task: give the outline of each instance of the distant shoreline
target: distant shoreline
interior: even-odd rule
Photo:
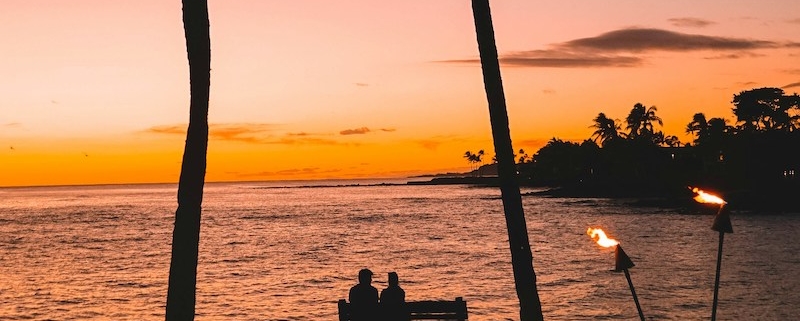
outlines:
[[[538,187],[544,190],[525,193],[521,196],[564,198],[584,198],[629,199],[632,206],[649,206],[665,208],[676,208],[695,209],[708,206],[693,201],[693,195],[689,189],[665,190],[648,190],[603,186],[532,186],[521,183],[520,187]],[[719,192],[728,203],[728,209],[777,213],[800,213],[800,204],[795,199],[797,191],[789,190],[784,190],[777,192],[773,190],[766,192],[754,189]],[[436,177],[430,180],[410,182],[407,185],[469,185],[483,187],[495,187],[499,186],[498,176],[488,176],[486,177]]]
[[[458,177],[447,176],[443,177],[435,177],[430,180],[424,181],[410,181],[406,183],[409,185],[469,185],[492,186],[499,186],[499,178],[495,176],[477,177]]]

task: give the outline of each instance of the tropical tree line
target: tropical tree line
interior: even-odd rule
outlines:
[[[766,193],[781,194],[797,188],[798,182],[796,172],[800,167],[800,157],[795,150],[800,144],[800,97],[796,94],[787,95],[781,88],[756,88],[735,94],[732,101],[735,120],[731,123],[725,118],[717,117],[707,118],[704,113],[696,113],[685,127],[686,132],[693,135],[693,141],[684,144],[674,135],[667,135],[662,132],[663,120],[659,117],[655,106],[648,107],[640,103],[635,104],[623,122],[614,119],[601,112],[594,118],[591,127],[595,129],[590,138],[579,143],[553,138],[530,158],[519,160],[520,177],[525,183],[536,185],[565,186],[591,194],[640,195],[661,195],[685,190],[687,185],[702,185],[722,191],[742,194],[742,198],[757,198]]]

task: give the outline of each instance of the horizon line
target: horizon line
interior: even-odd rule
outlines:
[[[400,177],[379,177],[339,178],[300,179],[273,179],[251,180],[223,180],[205,181],[204,184],[237,183],[259,183],[282,182],[301,182],[324,181],[345,181],[368,180],[396,180],[432,177],[439,174],[428,174],[423,175]],[[0,185],[0,189],[27,188],[40,188],[63,187],[88,187],[138,185],[176,185],[180,182],[135,182],[109,183],[63,184],[24,185]]]

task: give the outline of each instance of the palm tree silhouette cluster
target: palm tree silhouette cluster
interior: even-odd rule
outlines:
[[[664,125],[655,106],[647,107],[640,103],[635,104],[623,122],[610,118],[602,111],[593,120],[592,126],[595,130],[591,137],[580,144],[553,138],[529,159],[518,163],[521,179],[525,184],[569,187],[580,193],[613,196],[671,195],[685,192],[687,185],[698,185],[724,192],[744,203],[781,203],[775,199],[799,190],[800,181],[796,175],[800,165],[800,155],[794,149],[800,142],[800,97],[796,94],[787,95],[781,88],[757,88],[734,94],[732,111],[736,119],[733,126],[724,118],[708,118],[702,113],[696,113],[686,127],[686,132],[695,136],[693,142],[684,144],[674,135],[665,135],[659,128]]]
[[[591,127],[596,129],[592,136],[595,141],[599,140],[604,147],[606,143],[613,143],[621,139],[625,139],[659,145],[665,145],[671,147],[679,147],[680,142],[676,135],[665,136],[663,132],[656,130],[655,123],[659,126],[663,126],[663,122],[661,118],[656,115],[657,109],[655,106],[647,107],[640,103],[636,103],[625,120],[627,133],[620,132],[621,129],[616,120],[608,118],[605,114],[601,112],[594,119],[594,123]]]
[[[483,157],[485,154],[484,150],[480,150],[476,153],[472,153],[471,151],[466,151],[463,156],[471,165],[471,172],[476,172],[477,170],[477,175],[481,177],[480,172],[481,165],[483,161]]]
[[[776,195],[771,198],[783,198],[788,193],[797,192],[798,178],[795,174],[800,167],[800,157],[795,149],[800,143],[800,97],[796,94],[787,95],[781,88],[766,87],[743,91],[734,95],[732,111],[736,118],[734,125],[729,125],[727,119],[715,117],[707,120],[703,113],[696,113],[686,128],[687,133],[695,134],[694,146],[690,149],[702,164],[702,183],[723,188],[750,191],[749,198],[765,198],[765,195]]]

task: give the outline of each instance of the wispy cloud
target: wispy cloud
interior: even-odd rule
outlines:
[[[791,19],[786,21],[786,22],[794,24],[800,24],[800,18],[794,18],[796,19]]]
[[[7,128],[20,128],[22,127],[22,123],[16,122],[9,122],[11,123],[6,123],[2,125],[2,127]]]
[[[362,83],[358,82],[354,84],[359,87],[366,87],[370,85],[366,83]]]
[[[648,28],[626,28],[605,33],[595,37],[583,38],[570,41],[557,45],[557,47],[574,50],[584,50],[606,52],[641,52],[657,50],[672,51],[723,50],[742,50],[783,47],[783,45],[773,41],[711,36],[682,33],[660,29]]]
[[[430,150],[434,150],[439,149],[437,148],[445,142],[439,140],[433,139],[422,139],[420,140],[415,140],[414,142],[419,145],[423,148]]]
[[[295,145],[353,145],[355,144],[341,142],[331,139],[322,138],[318,137],[302,137],[300,138],[282,137],[274,139],[265,140],[261,143],[268,144]]]
[[[537,67],[566,67],[570,68],[579,67],[634,67],[642,64],[643,59],[638,57],[587,53],[580,53],[552,50],[536,50],[514,53],[500,58],[501,63],[514,66]]]
[[[370,128],[364,127],[360,127],[362,128],[349,129],[343,130],[338,133],[341,135],[352,135],[365,134],[371,132]]]
[[[275,176],[298,175],[310,175],[329,174],[341,172],[341,169],[323,169],[316,167],[309,167],[305,168],[299,168],[289,169],[274,171],[266,171],[254,173],[241,173],[237,175],[240,177],[268,177]]]
[[[256,143],[263,142],[263,135],[274,131],[277,126],[272,124],[264,124],[247,123],[243,124],[211,124],[209,130],[209,135],[210,139],[214,139],[230,141],[237,141],[251,143]]]
[[[502,64],[511,66],[530,67],[579,68],[614,67],[634,67],[642,65],[645,61],[645,53],[657,51],[682,52],[705,51],[723,52],[715,59],[725,58],[729,59],[756,56],[750,50],[765,49],[790,48],[800,46],[797,43],[691,34],[652,28],[625,28],[604,33],[594,37],[581,38],[549,45],[547,49],[514,52],[502,55],[499,59]],[[441,63],[466,63],[473,64],[480,63],[479,59],[440,60]]]
[[[209,136],[210,140],[230,141],[257,144],[305,145],[352,145],[327,138],[322,134],[313,134],[305,132],[291,133],[278,133],[280,125],[255,123],[229,123],[225,124],[209,124]],[[165,125],[148,128],[145,132],[158,134],[181,135],[186,135],[186,125]]]
[[[750,58],[763,57],[767,55],[750,52],[739,52],[737,53],[726,53],[713,56],[705,57],[703,58],[706,59],[712,60],[719,59],[731,59]]]
[[[532,156],[537,150],[547,144],[550,139],[536,138],[534,139],[527,139],[521,140],[518,142],[514,142],[517,147],[516,153],[520,149],[526,149],[526,153]]]
[[[800,82],[794,82],[781,87],[783,89],[795,88],[800,87]]]
[[[440,146],[446,144],[459,144],[464,142],[467,140],[462,137],[447,135],[443,135],[441,136],[437,136],[426,138],[410,140],[415,144],[425,149],[432,150],[436,150]]]
[[[359,127],[361,128],[347,129],[343,130],[338,133],[341,135],[360,135],[369,133],[374,131],[369,129],[368,127]],[[397,130],[393,128],[379,128],[378,131],[385,132],[394,132]]]
[[[634,67],[642,64],[643,59],[637,57],[613,55],[605,55],[586,53],[579,53],[551,50],[532,50],[530,51],[518,52],[506,55],[499,58],[500,63],[508,66],[527,67],[578,68],[611,67]],[[475,64],[480,63],[480,59],[464,59],[460,60],[453,60],[441,61],[445,63],[460,63]]]
[[[249,143],[260,143],[264,142],[265,134],[274,131],[277,126],[273,124],[245,123],[232,123],[230,124],[209,124],[209,138],[219,140],[244,142]],[[145,130],[148,132],[162,134],[177,134],[186,135],[187,125],[165,125],[163,126],[155,126]]]
[[[186,134],[186,126],[176,125],[163,125],[151,127],[145,130],[145,132],[160,134]]]
[[[800,69],[783,69],[785,70],[781,70],[781,72],[788,74],[796,75],[800,75]]]
[[[683,17],[679,18],[672,18],[667,20],[674,26],[681,27],[701,28],[716,24],[716,22],[704,19],[691,17]]]

